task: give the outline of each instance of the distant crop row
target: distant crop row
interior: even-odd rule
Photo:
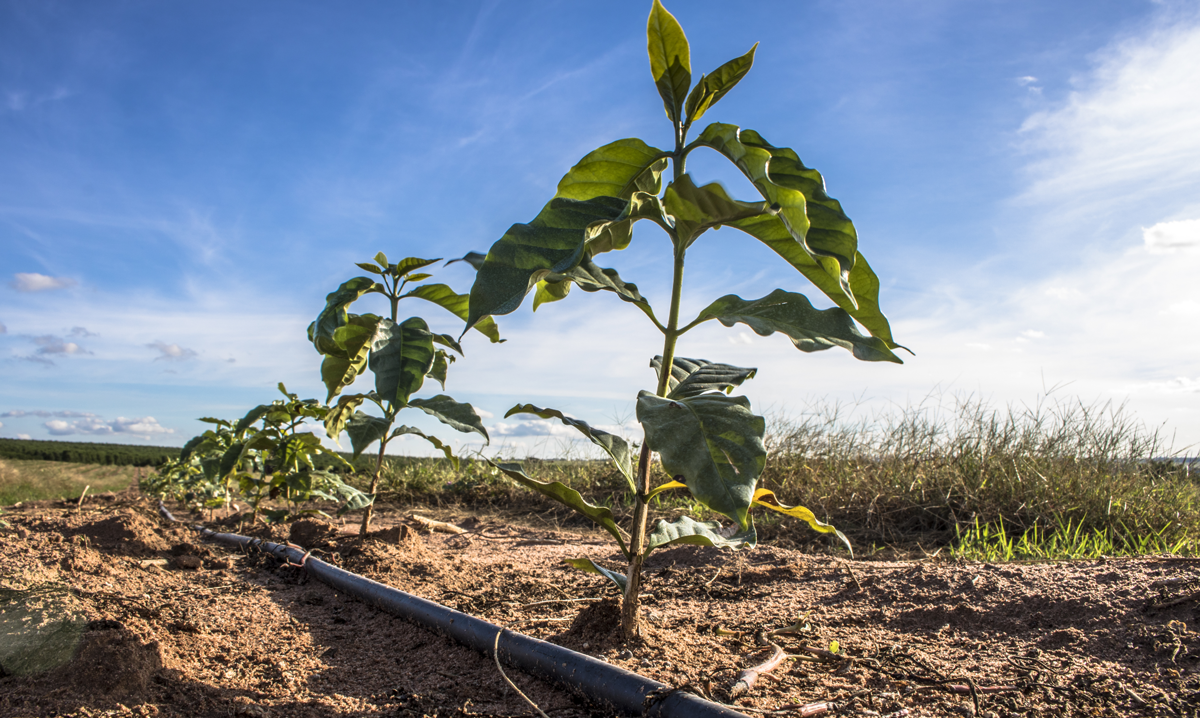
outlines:
[[[120,466],[151,467],[160,466],[168,461],[179,457],[180,448],[173,447],[112,444],[14,439],[0,439],[0,458],[19,460],[36,460]]]

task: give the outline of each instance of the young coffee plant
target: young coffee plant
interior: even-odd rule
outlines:
[[[459,432],[474,432],[489,440],[488,434],[473,407],[442,393],[427,399],[411,398],[429,377],[444,388],[448,367],[463,350],[453,335],[432,333],[425,320],[417,316],[398,322],[398,306],[401,299],[416,298],[431,302],[466,320],[469,296],[456,293],[444,284],[421,284],[405,291],[409,284],[423,281],[433,276],[421,270],[441,260],[410,258],[392,264],[381,251],[374,257],[375,263],[357,263],[358,267],[379,278],[358,277],[348,280],[327,296],[327,305],[308,329],[308,337],[324,358],[320,371],[328,392],[327,403],[349,386],[368,368],[374,375],[375,391],[341,396],[325,418],[326,433],[336,441],[344,429],[349,436],[355,458],[372,443],[379,441],[378,455],[369,492],[373,503],[388,441],[406,433],[422,437],[444,453],[457,469],[458,462],[449,445],[411,425],[392,427],[399,412],[410,406],[428,413]],[[346,308],[368,293],[385,296],[390,306],[390,316],[349,314]],[[481,318],[473,326],[493,342],[501,342],[496,324],[489,318]],[[367,505],[360,530],[364,536],[370,527],[372,507]],[[372,415],[358,409],[367,402],[374,404],[383,415]],[[483,257],[473,253],[457,261],[478,265]]]
[[[473,327],[491,316],[513,312],[533,290],[533,308],[565,298],[573,283],[585,292],[610,291],[642,312],[664,336],[661,353],[650,362],[659,375],[656,390],[639,393],[635,413],[645,432],[635,469],[628,442],[554,410],[526,404],[514,407],[508,414],[529,413],[573,426],[608,454],[629,483],[635,501],[628,542],[609,509],[588,503],[575,491],[558,482],[543,483],[527,476],[520,464],[498,464],[511,479],[559,501],[591,519],[611,533],[628,562],[624,575],[582,557],[568,563],[607,576],[623,590],[622,629],[627,639],[637,635],[641,566],[652,550],[678,542],[738,549],[756,545],[756,533],[749,511],[755,505],[804,519],[816,530],[846,537],[802,507],[786,507],[768,490],[755,487],[766,462],[763,418],[752,413],[748,398],[728,395],[757,370],[676,356],[678,338],[704,322],[716,320],[727,327],[742,322],[763,337],[779,331],[806,353],[842,346],[860,360],[900,362],[888,323],[878,305],[879,281],[857,248],[857,233],[838,202],[826,194],[822,175],[804,165],[793,150],[769,144],[758,132],[723,123],[710,124],[688,143],[690,128],[751,69],[755,48],[704,76],[692,87],[688,42],[678,22],[655,0],[647,24],[651,71],[673,130],[673,149],[657,149],[636,138],[618,140],[589,153],[559,181],[557,193],[529,224],[515,224],[491,247],[471,289],[467,327]],[[686,252],[708,230],[731,226],[768,246],[838,306],[816,310],[805,296],[781,289],[750,301],[732,294],[717,298],[688,323],[679,319]],[[629,247],[634,222],[645,219],[658,225],[671,238],[673,269],[670,306],[664,323],[636,287],[594,261],[600,254]],[[732,199],[718,183],[699,186],[685,170],[689,153],[702,148],[715,151],[733,163],[762,195],[755,202]],[[700,505],[730,518],[736,526],[724,530],[718,521],[697,521],[687,516],[647,529],[649,501],[662,491],[686,488]],[[651,451],[657,453],[670,481],[653,488],[650,482]]]

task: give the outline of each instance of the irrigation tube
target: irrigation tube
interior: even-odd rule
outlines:
[[[504,663],[557,684],[597,705],[626,715],[658,718],[749,718],[744,714],[583,654],[497,626],[491,623],[338,568],[291,547],[235,534],[219,533],[197,526],[204,537],[222,543],[247,549],[255,548],[304,567],[310,575],[335,589],[427,629],[446,636],[491,658],[497,633],[501,632],[498,654]]]

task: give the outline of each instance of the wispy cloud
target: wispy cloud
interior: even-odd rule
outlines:
[[[168,344],[161,341],[157,341],[144,345],[149,348],[157,350],[161,354],[154,361],[164,360],[175,361],[185,360],[194,358],[198,356],[197,352],[189,348],[182,347],[177,344]]]
[[[62,277],[53,277],[37,273],[17,273],[10,283],[11,287],[20,292],[39,292],[74,287],[78,282],[72,278]]]
[[[67,341],[62,338],[52,335],[41,335],[43,336],[32,337],[30,341],[38,345],[37,354],[42,355],[87,355],[92,353],[75,343]]]
[[[89,418],[97,416],[96,414],[87,412],[79,412],[68,410],[53,411],[41,410],[34,410],[28,411],[19,409],[7,411],[1,414],[0,417],[16,418],[30,416],[42,418],[55,417],[80,417]]]

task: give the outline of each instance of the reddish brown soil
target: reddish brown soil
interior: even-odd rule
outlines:
[[[954,716],[980,712],[984,716],[1196,716],[1200,710],[1200,640],[1192,630],[1200,597],[1200,563],[1172,557],[1030,564],[988,564],[940,561],[853,562],[770,547],[734,554],[692,546],[660,551],[648,562],[644,641],[621,645],[614,591],[598,577],[565,567],[560,559],[585,554],[615,567],[617,556],[602,534],[569,532],[444,511],[434,516],[469,529],[463,536],[400,530],[405,513],[379,513],[379,532],[363,542],[350,526],[306,521],[292,525],[290,538],[334,564],[516,630],[563,645],[754,714],[800,715],[799,706],[830,701],[826,715]],[[343,596],[272,559],[200,542],[192,531],[163,521],[145,499],[119,495],[97,497],[82,506],[28,506],[6,511],[0,543],[0,716],[351,716],[528,716],[534,710],[506,686],[491,660]],[[509,677],[553,718],[601,715],[561,690],[510,669]],[[788,653],[816,660],[787,660],[740,696],[730,692],[740,670],[765,661],[773,651],[757,631],[793,625],[799,617],[799,633],[773,638]]]

